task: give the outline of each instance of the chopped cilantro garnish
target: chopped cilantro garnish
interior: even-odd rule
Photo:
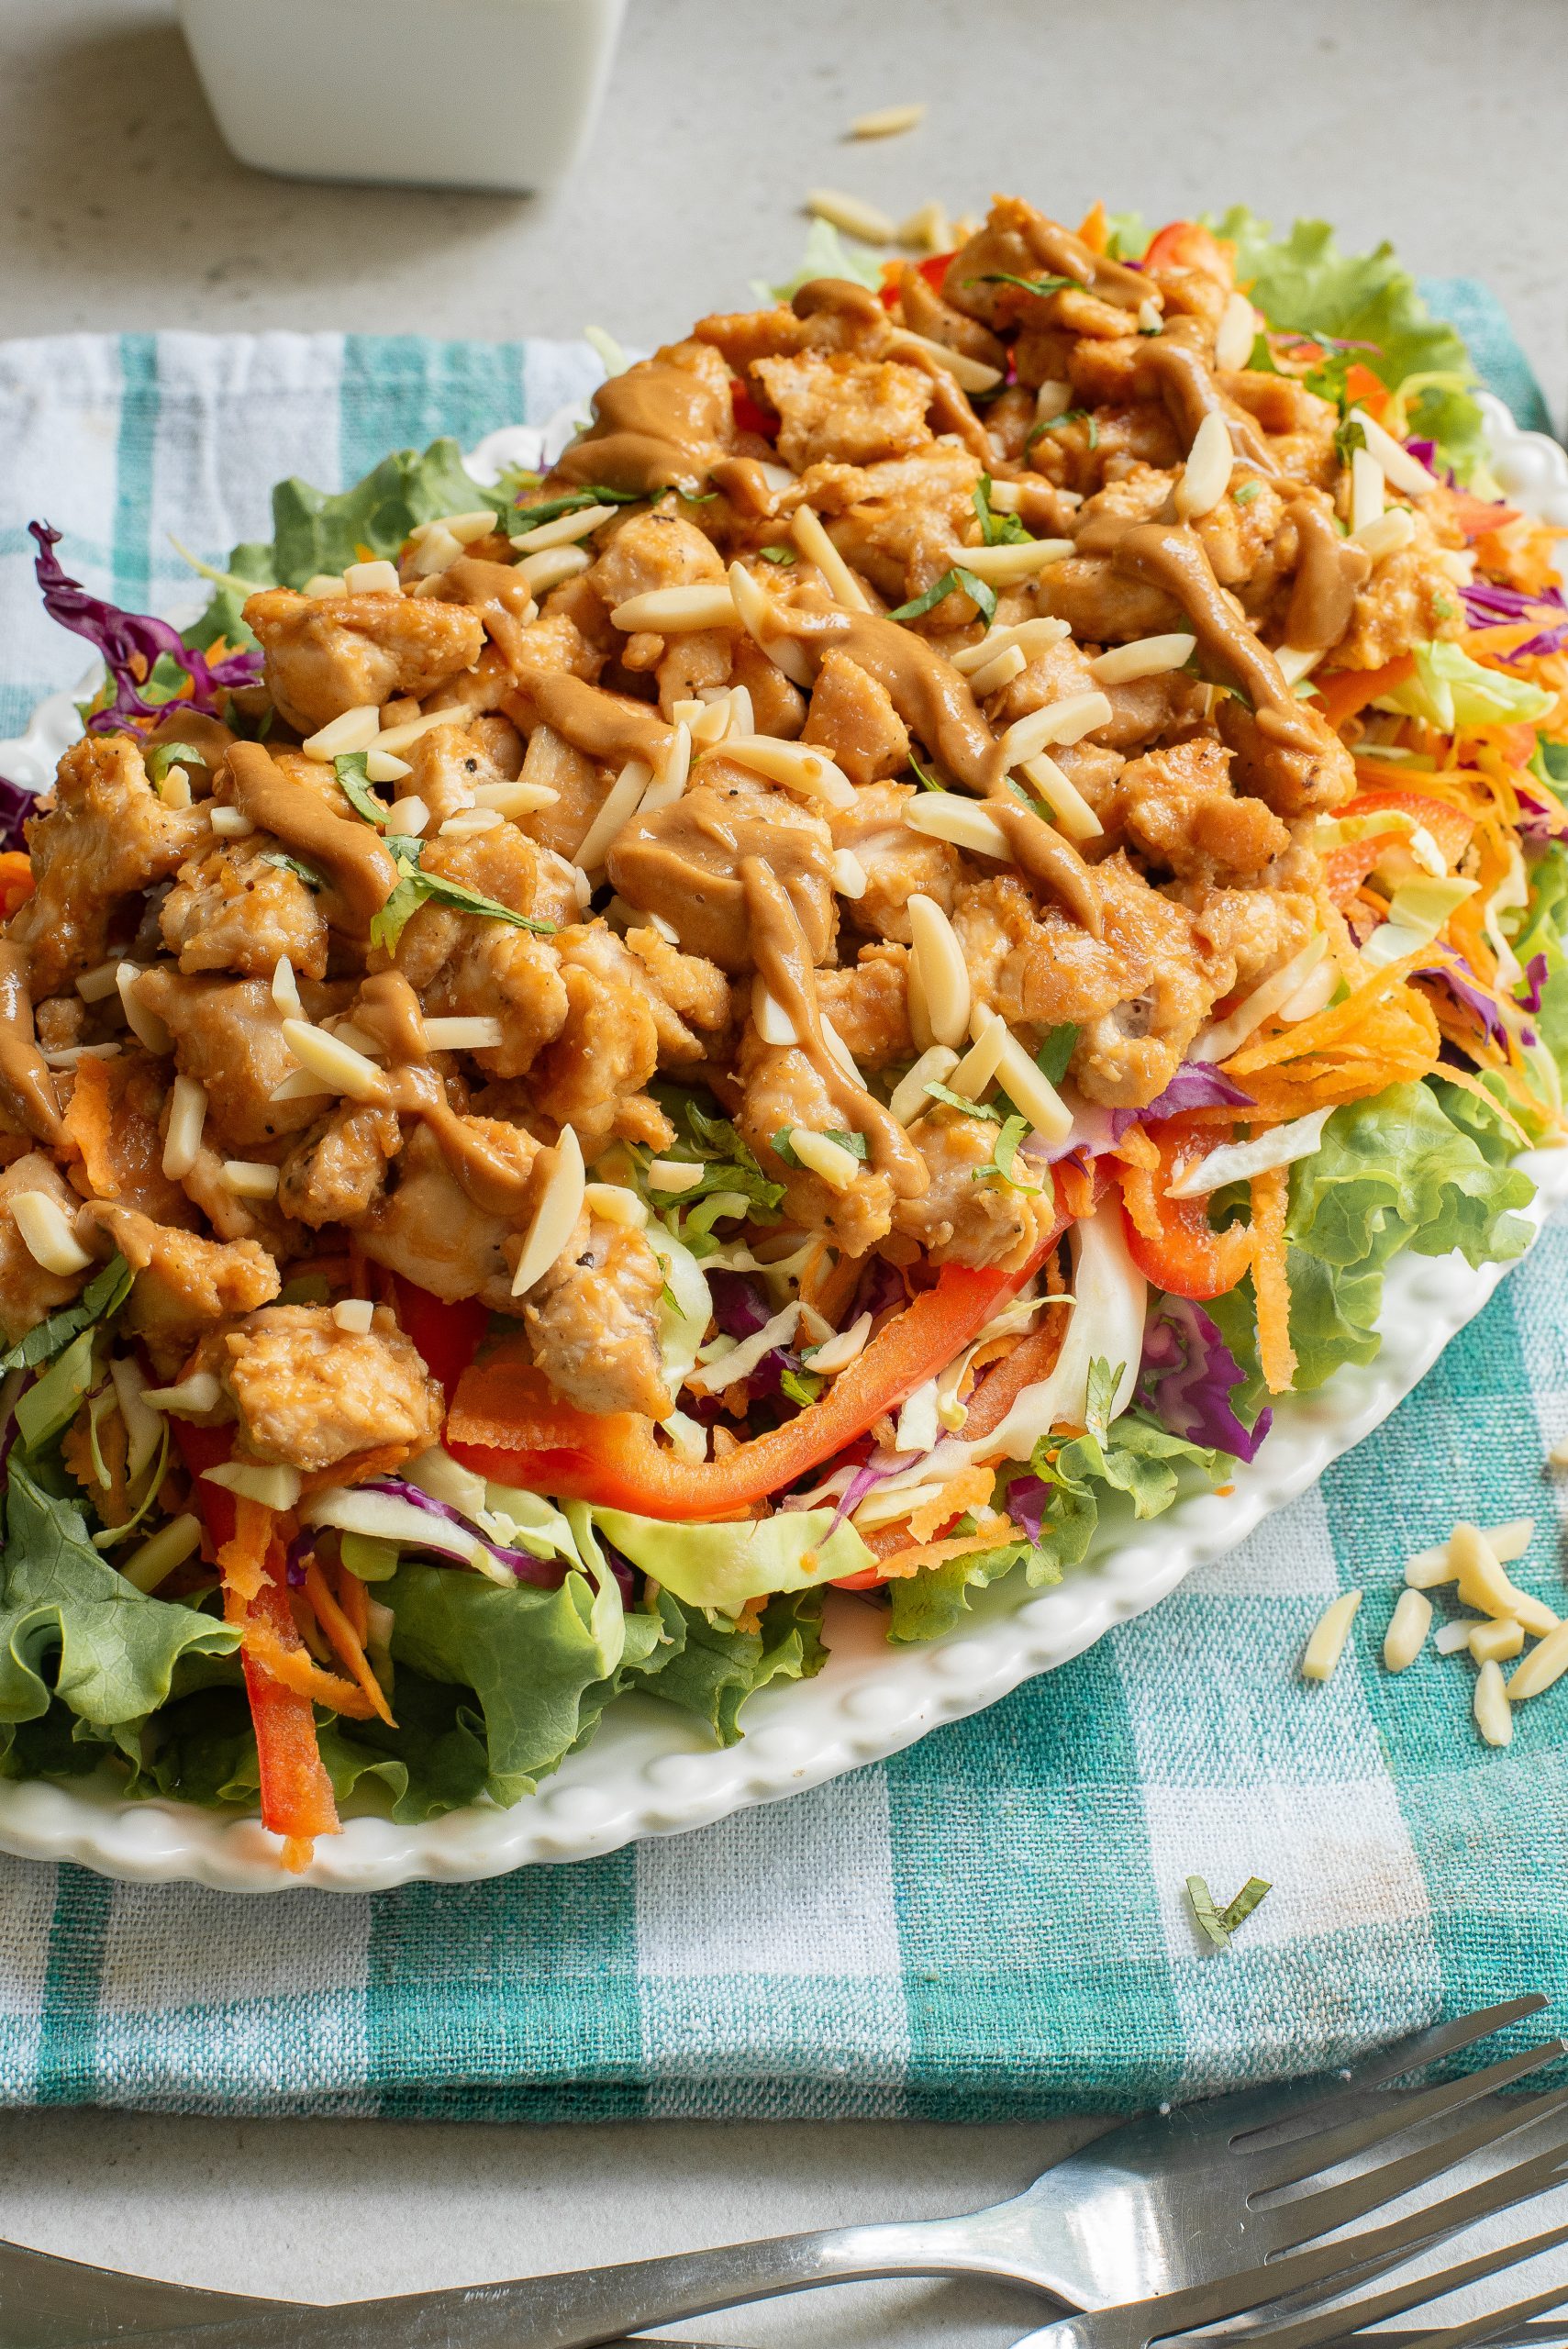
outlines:
[[[1235,1929],[1255,1909],[1271,1888],[1270,1883],[1253,1876],[1223,1910],[1217,1908],[1205,1880],[1197,1875],[1186,1878],[1187,1898],[1195,1920],[1216,1950],[1227,1950]]]
[[[263,852],[260,862],[294,873],[313,894],[319,894],[327,885],[326,878],[317,869],[281,850]]]
[[[968,594],[982,612],[988,629],[995,616],[997,599],[995,590],[962,565],[955,565],[943,573],[924,594],[890,612],[886,617],[896,621],[909,620],[926,615],[951,594],[961,590]]]
[[[1007,543],[1031,543],[1030,535],[1016,514],[995,511],[991,505],[992,480],[989,473],[983,473],[973,493],[972,501],[982,529],[984,543],[988,546]]]
[[[1052,1029],[1041,1043],[1036,1054],[1036,1064],[1051,1084],[1059,1084],[1064,1076],[1079,1036],[1079,1027],[1073,1023],[1063,1023]]]
[[[823,1377],[806,1371],[800,1371],[786,1366],[781,1373],[780,1383],[782,1393],[803,1408],[814,1403],[822,1391],[825,1382]]]
[[[557,925],[522,915],[500,902],[448,877],[420,869],[416,856],[421,843],[399,835],[387,843],[393,850],[399,878],[395,888],[370,925],[370,943],[395,953],[406,924],[420,905],[429,900],[510,924],[540,936],[553,935]]]
[[[1028,1120],[1017,1113],[1003,1120],[989,1163],[972,1171],[972,1181],[984,1181],[995,1177],[1021,1192],[1039,1195],[1043,1186],[1023,1180],[1017,1170],[1018,1150],[1028,1130]]]
[[[923,1090],[936,1100],[970,1117],[1000,1123],[1000,1114],[995,1108],[980,1103],[953,1090],[935,1080],[925,1083]]]
[[[1078,280],[1065,276],[1045,276],[1033,280],[1011,273],[998,272],[986,273],[965,281],[965,284],[1004,284],[1014,286],[1037,296],[1044,297],[1064,290],[1086,290]]]
[[[1092,451],[1098,448],[1100,435],[1096,419],[1090,411],[1083,408],[1069,408],[1055,417],[1040,421],[1030,430],[1025,441],[1025,452],[1043,433],[1060,430],[1075,422],[1084,422],[1087,427],[1087,449]]]
[[[1445,596],[1438,595],[1433,596],[1431,607],[1434,617],[1443,620],[1447,620],[1454,618],[1457,607],[1451,600]]]
[[[1336,429],[1333,438],[1333,445],[1339,462],[1343,466],[1349,467],[1353,451],[1365,448],[1366,442],[1364,430],[1360,421],[1347,417],[1343,418]]]
[[[205,766],[205,756],[195,745],[181,741],[165,741],[153,746],[147,755],[146,767],[150,779],[156,785],[163,781],[171,766],[188,763]]]
[[[33,1368],[52,1359],[74,1338],[98,1320],[109,1319],[121,1307],[129,1292],[134,1276],[123,1255],[117,1252],[87,1286],[78,1300],[33,1327],[0,1358],[0,1373]]]
[[[626,491],[599,484],[593,484],[539,503],[517,507],[503,518],[513,535],[521,535],[565,514],[601,505],[622,505],[639,501],[644,493]]]
[[[1242,482],[1233,493],[1233,502],[1239,506],[1244,506],[1253,501],[1260,495],[1262,484],[1257,480],[1250,479]]]
[[[912,750],[908,758],[908,764],[913,771],[920,787],[925,790],[940,792],[946,790],[947,786],[939,782],[921,766]]]
[[[333,764],[339,785],[357,813],[367,822],[379,829],[386,820],[389,811],[386,804],[380,800],[370,786],[367,771],[368,754],[364,751],[336,755]]]
[[[822,1138],[838,1145],[858,1160],[866,1160],[868,1148],[866,1138],[862,1132],[838,1130],[827,1130]],[[772,1136],[772,1146],[777,1155],[786,1165],[804,1171],[804,1163],[794,1150],[790,1138],[794,1128],[781,1128]]]
[[[762,547],[759,551],[762,558],[779,566],[793,565],[797,560],[797,551],[790,545],[778,544]]]

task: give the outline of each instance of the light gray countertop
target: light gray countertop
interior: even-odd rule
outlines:
[[[234,164],[218,140],[167,6],[157,0],[0,0],[0,331],[15,336],[87,328],[305,327],[496,337],[576,334],[588,319],[647,345],[795,263],[806,186],[835,184],[902,213],[934,193],[957,212],[1005,186],[1074,220],[1097,195],[1159,219],[1243,199],[1281,223],[1299,212],[1334,217],[1352,248],[1389,236],[1418,272],[1485,277],[1503,299],[1560,421],[1567,397],[1568,16],[1559,0],[1316,0],[1295,8],[1269,0],[635,0],[594,153],[572,187],[551,199],[311,186],[261,178]],[[836,2221],[961,2209],[1018,2189],[1077,2128],[649,2124],[569,2130],[22,2113],[0,2117],[0,2232],[60,2252],[227,2288],[326,2298],[548,2269]],[[1001,2344],[1039,2321],[1026,2295],[973,2283],[858,2288],[684,2329],[718,2341]],[[921,131],[878,146],[846,146],[842,128],[860,109],[914,97],[931,104]],[[528,100],[471,73],[477,140],[489,106]]]

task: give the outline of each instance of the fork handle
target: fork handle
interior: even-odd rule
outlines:
[[[1016,2272],[999,2266],[1000,2246],[988,2253],[975,2219],[959,2218],[818,2231],[592,2269],[347,2305],[273,2307],[191,2333],[143,2334],[139,2349],[591,2349],[633,2332],[820,2285],[906,2275]]]

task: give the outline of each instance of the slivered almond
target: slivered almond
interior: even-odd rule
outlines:
[[[374,704],[351,707],[303,740],[301,748],[306,757],[328,764],[338,756],[368,750],[376,741],[380,729],[380,708]],[[395,748],[395,743],[382,746]]]
[[[970,1015],[971,985],[962,946],[945,912],[933,898],[917,892],[907,899],[906,910],[911,930],[913,957],[918,971],[925,1012],[934,1041],[955,1048],[964,1038]]]
[[[791,1129],[790,1143],[802,1165],[816,1174],[836,1193],[842,1193],[851,1188],[861,1174],[862,1164],[854,1154],[827,1136],[801,1127]]]
[[[888,1105],[892,1115],[906,1128],[932,1107],[931,1097],[924,1090],[929,1082],[949,1083],[960,1059],[953,1048],[935,1043],[923,1052],[892,1093]]]
[[[1245,295],[1235,291],[1229,297],[1217,331],[1214,351],[1214,362],[1217,369],[1234,371],[1245,368],[1251,357],[1256,334],[1256,320],[1251,302]]]
[[[1173,632],[1143,639],[1112,648],[1090,662],[1091,672],[1101,684],[1120,684],[1180,670],[1195,651],[1196,638],[1189,633]]]
[[[1226,495],[1235,461],[1234,446],[1225,415],[1217,409],[1206,414],[1193,440],[1184,469],[1176,483],[1173,496],[1176,515],[1183,520],[1197,519],[1214,509]]]
[[[853,195],[829,188],[813,188],[806,193],[806,208],[809,214],[825,220],[847,235],[873,245],[886,245],[895,240],[896,229],[894,221],[879,208]]]
[[[1106,694],[1095,690],[1063,696],[1016,720],[1001,737],[1001,755],[1004,767],[1018,766],[1050,745],[1073,746],[1095,729],[1110,722],[1115,713]]]
[[[1067,539],[1033,540],[1026,543],[962,548],[954,560],[985,584],[998,588],[1018,584],[1073,553],[1073,540]]]
[[[651,632],[662,635],[737,626],[740,617],[728,582],[658,588],[632,596],[611,609],[612,625],[625,633]]]
[[[770,632],[774,610],[768,594],[738,559],[730,563],[728,578],[733,607],[743,627],[773,663],[794,683],[809,692],[816,673],[803,644],[783,632],[775,636]]]
[[[903,821],[910,829],[979,854],[1010,861],[1012,850],[999,825],[979,804],[956,793],[927,793],[904,805]]]
[[[191,1173],[197,1160],[208,1105],[206,1094],[199,1083],[184,1074],[176,1074],[172,1087],[161,1160],[162,1173],[172,1180],[179,1181]]]
[[[1042,617],[991,630],[974,645],[962,649],[951,655],[952,665],[972,678],[1003,651],[1016,646],[1024,652],[1027,662],[1067,638],[1071,632],[1068,622],[1051,617]]]
[[[562,546],[573,545],[589,537],[605,522],[613,518],[618,510],[616,506],[595,506],[560,515],[554,519],[510,537],[513,548],[526,554],[532,554]]]
[[[586,874],[602,864],[609,848],[638,808],[652,778],[651,769],[644,761],[633,759],[626,763],[576,852],[576,863]]]
[[[1022,762],[1020,770],[1045,803],[1062,832],[1074,842],[1098,837],[1104,829],[1099,818],[1058,763],[1043,751]]]
[[[584,1203],[585,1178],[582,1151],[573,1126],[563,1126],[552,1154],[552,1168],[515,1268],[511,1294],[517,1297],[528,1293],[558,1259],[571,1237]]]
[[[853,787],[841,769],[822,751],[802,741],[787,741],[766,736],[728,734],[717,748],[722,756],[806,796],[823,799],[832,806],[848,808],[856,805]]]
[[[71,1221],[61,1204],[49,1194],[37,1189],[14,1193],[7,1203],[15,1224],[29,1254],[41,1268],[60,1277],[69,1277],[87,1268],[94,1259],[76,1241]]]
[[[306,1074],[316,1076],[333,1090],[358,1100],[384,1101],[389,1097],[386,1076],[364,1055],[320,1028],[302,1019],[285,1018],[282,1023],[282,1037]]]
[[[791,522],[791,534],[802,553],[820,571],[835,600],[844,607],[862,612],[872,611],[871,602],[815,511],[807,505],[800,506]]]
[[[535,597],[542,596],[589,568],[593,560],[589,551],[578,545],[553,547],[522,557],[516,567]]]

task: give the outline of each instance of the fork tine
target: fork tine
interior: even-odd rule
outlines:
[[[1298,2231],[1279,2236],[1277,2247],[1287,2248],[1307,2242],[1390,2202],[1473,2154],[1513,2135],[1568,2106],[1568,2087],[1505,2107],[1501,2110],[1488,2110],[1438,2142],[1338,2185],[1300,2198],[1268,2214]]]
[[[1495,2340],[1501,2334],[1533,2336],[1554,2332],[1561,2334],[1562,2327],[1537,2327],[1528,2321],[1541,2311],[1560,2305],[1568,2296],[1568,2286],[1560,2282],[1502,2310],[1412,2338],[1406,2343],[1406,2349],[1471,2349],[1471,2345]],[[1364,2339],[1360,2349],[1368,2349]]]
[[[1386,2099],[1387,2109],[1329,2132],[1296,2139],[1279,2148],[1273,2163],[1266,2150],[1253,2157],[1269,2173],[1253,2191],[1281,2188],[1335,2166],[1354,2155],[1502,2087],[1551,2062],[1564,2052],[1564,2042],[1556,2039],[1447,2084],[1401,2098]]]
[[[1404,2218],[1348,2238],[1315,2244],[1233,2275],[1162,2295],[1142,2304],[1151,2325],[1145,2342],[1172,2333],[1214,2325],[1247,2310],[1304,2293],[1325,2299],[1345,2289],[1352,2278],[1423,2244],[1562,2182],[1565,2153],[1556,2146]]]
[[[1318,2349],[1318,2345],[1344,2340],[1351,2349],[1351,2338],[1361,2326],[1445,2297],[1501,2270],[1520,2265],[1568,2241],[1567,2221],[1522,2243],[1508,2244],[1475,2254],[1437,2274],[1405,2279],[1347,2308],[1319,2309],[1281,2325],[1248,2326],[1244,2338],[1262,2349]],[[1506,2326],[1508,2312],[1477,2320],[1473,2334],[1463,2326],[1453,2329],[1470,2338],[1485,2338]],[[1537,2307],[1550,2307],[1568,2298],[1568,2281],[1561,2280],[1533,2304],[1522,2304],[1522,2313],[1534,2314]],[[1441,2332],[1429,2338],[1441,2341]]]
[[[1248,2138],[1287,2121],[1319,2121],[1366,2090],[1427,2066],[1540,2010],[1550,2002],[1540,1994],[1530,1994],[1434,2025],[1381,2048],[1343,2069],[1335,2077],[1320,2079],[1318,2094],[1303,2099],[1301,2081],[1244,2094],[1250,2110],[1245,2127],[1238,2128],[1229,2142],[1240,2150],[1248,2151]],[[1233,2103],[1239,2113],[1243,2099],[1220,2100]]]

